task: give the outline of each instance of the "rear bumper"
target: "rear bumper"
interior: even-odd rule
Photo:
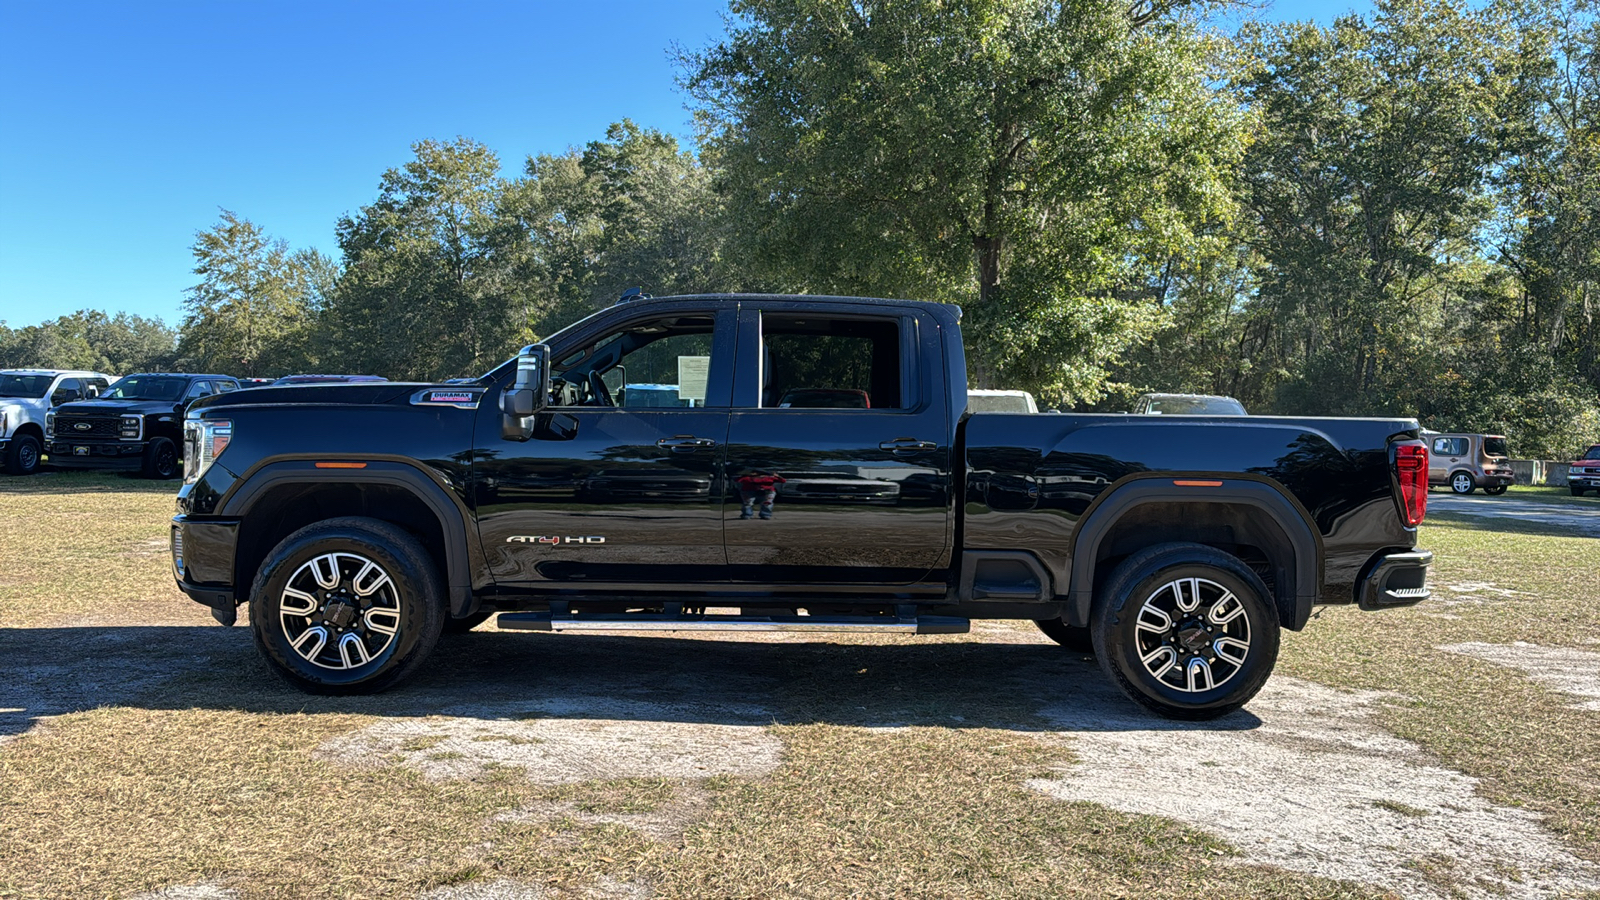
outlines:
[[[1414,605],[1428,599],[1432,592],[1426,585],[1427,570],[1433,560],[1433,552],[1425,550],[1415,550],[1388,554],[1379,558],[1359,586],[1358,604],[1361,609],[1370,611],[1389,608]]]
[[[181,515],[172,520],[170,535],[170,548],[174,574],[178,587],[194,601],[231,616],[239,601],[234,584],[234,562],[239,520],[212,518],[197,520]]]

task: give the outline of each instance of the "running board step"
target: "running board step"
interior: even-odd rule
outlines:
[[[500,613],[496,625],[502,629],[552,632],[569,631],[773,631],[800,632],[863,632],[917,634],[964,634],[970,631],[970,621],[964,618],[926,615],[911,617],[877,616],[776,616],[633,614],[554,615],[547,612]]]

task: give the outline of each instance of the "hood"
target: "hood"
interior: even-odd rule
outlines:
[[[190,411],[245,406],[276,405],[342,405],[357,406],[408,404],[414,393],[424,389],[463,391],[482,391],[482,386],[475,384],[442,384],[387,382],[359,382],[277,386],[246,389],[199,399],[190,406]]]
[[[129,414],[172,413],[178,404],[170,401],[136,400],[87,400],[64,404],[53,411],[59,416],[70,415],[93,417],[108,417]]]
[[[0,411],[21,411],[26,410],[36,412],[44,411],[49,409],[47,398],[24,398],[0,397]]]

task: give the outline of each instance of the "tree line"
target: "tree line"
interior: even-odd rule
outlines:
[[[836,293],[940,300],[963,305],[974,386],[1031,389],[1046,406],[1115,411],[1145,389],[1231,394],[1261,414],[1418,416],[1428,427],[1507,433],[1517,455],[1563,457],[1600,434],[1600,117],[1600,24],[1584,0],[1492,0],[1474,9],[1439,0],[1381,0],[1370,15],[1220,32],[1209,3],[1108,0],[984,0],[945,5],[901,0],[733,0],[728,32],[710,47],[679,52],[681,84],[696,114],[697,150],[625,120],[582,148],[530,157],[512,174],[489,148],[468,138],[415,143],[411,160],[382,174],[374,201],[335,223],[339,258],[292,248],[230,210],[194,241],[195,275],[181,326],[91,312],[0,334],[0,364],[86,364],[118,371],[169,365],[247,375],[340,370],[419,380],[478,374],[637,285],[655,294],[737,291]]]

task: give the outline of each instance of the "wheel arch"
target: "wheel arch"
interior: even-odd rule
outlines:
[[[1308,514],[1279,487],[1270,483],[1234,478],[1165,476],[1136,478],[1105,492],[1090,508],[1074,534],[1072,563],[1068,581],[1067,617],[1070,624],[1087,625],[1095,589],[1120,560],[1147,546],[1172,542],[1197,542],[1238,556],[1254,567],[1272,592],[1281,625],[1292,630],[1302,630],[1318,597],[1324,557],[1320,536],[1310,527]]]
[[[291,532],[317,521],[346,516],[363,516],[391,523],[415,534],[445,577],[451,615],[460,616],[472,612],[476,603],[472,588],[473,561],[466,526],[466,515],[439,483],[414,466],[406,463],[365,461],[362,468],[318,468],[312,461],[285,461],[261,467],[230,491],[217,511],[219,515],[240,518],[234,561],[234,583],[246,592],[262,562],[274,546]]]
[[[28,421],[19,425],[12,432],[11,437],[14,438],[25,435],[34,437],[39,440],[42,444],[44,440],[44,434],[43,427],[36,422]]]

